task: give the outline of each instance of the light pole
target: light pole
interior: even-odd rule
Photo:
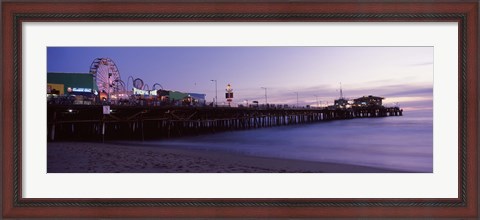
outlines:
[[[262,87],[260,88],[265,90],[265,104],[267,104],[268,103],[267,98],[267,88],[266,87]]]
[[[215,79],[216,80],[212,80],[210,81],[215,82],[215,106],[217,106],[217,80]]]
[[[299,105],[298,96],[298,92],[295,92],[297,97],[297,107],[296,105],[297,109]]]
[[[313,95],[316,97],[317,107],[318,109],[319,105],[318,95]]]
[[[108,104],[110,104],[111,100],[110,93],[111,87],[112,89],[112,83],[111,85],[110,79],[112,75],[113,74],[109,72],[108,75],[108,92],[107,96],[108,94],[107,101],[108,99]]]

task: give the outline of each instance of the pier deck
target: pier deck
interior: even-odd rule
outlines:
[[[111,114],[103,114],[103,105],[47,105],[47,123],[48,137],[49,141],[60,140],[88,140],[125,139],[142,140],[156,138],[167,138],[235,130],[249,129],[326,121],[370,117],[402,116],[403,110],[397,107],[385,107],[381,106],[343,109],[305,108],[264,108],[202,107],[150,106],[110,106]]]

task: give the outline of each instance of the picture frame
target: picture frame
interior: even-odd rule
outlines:
[[[72,2],[27,2],[7,1],[2,3],[2,48],[2,105],[2,217],[8,218],[41,217],[45,218],[62,217],[129,217],[133,218],[146,217],[294,217],[441,217],[478,218],[478,70],[478,17],[479,5],[478,1],[439,1],[431,2],[403,1],[398,3],[393,1],[333,2],[324,1],[314,2],[183,2],[177,3],[155,2],[102,2],[98,1]],[[433,198],[393,198],[389,199],[365,198],[289,198],[281,199],[263,198],[219,199],[203,198],[188,199],[184,198],[162,199],[77,198],[73,199],[31,198],[22,198],[22,137],[22,85],[22,36],[22,22],[124,22],[183,22],[187,21],[202,22],[297,22],[301,21],[318,22],[457,22],[459,27],[458,76],[459,81],[458,126],[458,198],[451,199]]]

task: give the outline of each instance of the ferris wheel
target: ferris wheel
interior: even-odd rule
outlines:
[[[124,82],[123,81],[118,79],[119,80],[116,80],[112,82],[113,90],[117,92],[121,92],[126,91],[126,86]]]
[[[93,76],[99,91],[102,92],[111,93],[115,91],[124,90],[124,84],[121,80],[120,74],[118,69],[116,65],[112,59],[108,58],[96,58],[92,63],[90,67],[90,72]]]

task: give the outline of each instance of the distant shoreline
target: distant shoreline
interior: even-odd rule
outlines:
[[[123,143],[119,142],[107,143],[79,142],[47,142],[47,173],[403,173],[407,171],[398,171],[362,166],[342,164],[285,159],[250,156],[228,152],[223,152],[212,150],[179,149],[172,146],[150,146],[140,143]]]

